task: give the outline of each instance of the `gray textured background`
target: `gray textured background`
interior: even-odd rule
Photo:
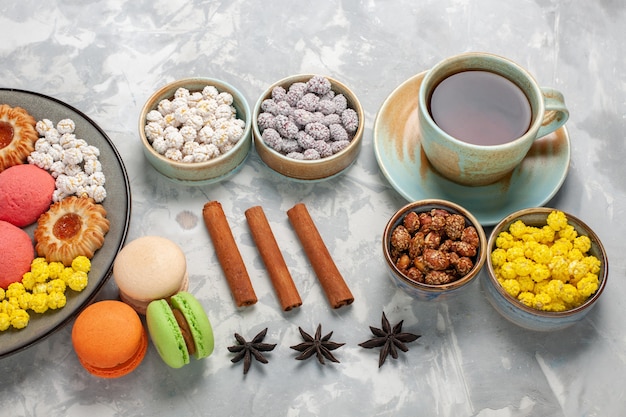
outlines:
[[[32,348],[0,361],[0,408],[5,416],[125,416],[146,415],[215,416],[412,415],[504,417],[533,416],[612,416],[623,412],[625,403],[626,341],[623,318],[625,291],[622,281],[626,264],[621,251],[626,230],[624,135],[626,130],[625,7],[623,1],[549,0],[529,1],[414,0],[306,2],[283,0],[269,2],[180,0],[132,1],[27,0],[0,4],[0,86],[30,90],[53,96],[82,110],[108,133],[123,157],[131,182],[133,208],[129,239],[150,234],[164,235],[181,245],[188,258],[192,292],[203,302],[214,326],[217,350],[210,358],[175,371],[164,366],[152,345],[138,370],[119,380],[99,380],[85,373],[72,351],[69,325]],[[522,330],[503,320],[486,302],[478,282],[454,302],[431,305],[415,302],[388,281],[380,252],[380,237],[388,217],[405,202],[381,176],[373,153],[372,128],[379,105],[397,85],[451,54],[478,49],[504,55],[524,65],[544,85],[561,89],[570,108],[571,168],[563,187],[548,205],[571,212],[591,225],[604,241],[611,262],[609,283],[600,303],[583,322],[561,333],[539,334]],[[178,186],[159,175],[143,158],[137,133],[140,108],[155,89],[172,80],[190,76],[209,76],[227,81],[242,91],[252,107],[269,84],[297,72],[329,75],[352,87],[366,113],[364,145],[356,164],[340,177],[318,184],[293,183],[270,172],[253,152],[240,173],[220,184],[200,187]],[[306,203],[357,300],[352,306],[336,311],[330,310],[284,212],[300,201]],[[222,203],[259,295],[259,304],[245,310],[235,309],[200,216],[203,204],[211,198]],[[301,293],[304,305],[288,315],[281,312],[245,222],[244,210],[259,203],[264,208]],[[378,326],[383,309],[393,323],[404,319],[404,329],[423,335],[401,358],[377,369],[377,353],[356,346],[369,337],[368,325]],[[311,332],[319,322],[346,346],[336,351],[341,363],[320,367],[316,362],[297,362],[289,346],[299,342],[298,325]],[[266,366],[255,364],[244,379],[240,363],[232,366],[226,346],[234,344],[234,331],[250,337],[269,326],[267,341],[278,344]],[[187,210],[200,219],[195,228],[183,229],[176,216]],[[100,298],[117,296],[111,279]]]

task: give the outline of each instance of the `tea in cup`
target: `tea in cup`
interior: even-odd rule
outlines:
[[[473,52],[458,55],[445,59],[430,70],[425,76],[420,87],[418,113],[422,148],[431,165],[443,176],[450,180],[464,185],[479,186],[493,183],[503,178],[521,163],[535,140],[554,132],[566,122],[569,116],[562,94],[557,90],[540,86],[526,70],[508,59],[488,53]]]

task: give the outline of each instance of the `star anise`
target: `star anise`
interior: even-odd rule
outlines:
[[[340,361],[330,352],[344,345],[346,343],[338,343],[330,341],[333,333],[332,331],[323,337],[321,335],[321,325],[319,323],[314,337],[307,333],[301,328],[299,326],[299,331],[305,342],[290,347],[302,353],[294,359],[300,360],[304,360],[316,355],[319,362],[323,365],[325,365],[325,358],[333,362],[339,363]]]
[[[384,312],[382,313],[382,328],[376,328],[370,325],[370,330],[375,337],[358,345],[369,349],[377,347],[382,347],[379,357],[379,369],[383,365],[388,355],[395,359],[399,358],[397,348],[404,352],[408,352],[408,348],[405,343],[412,342],[418,339],[420,335],[404,332],[402,330],[403,321],[401,321],[392,328]]]
[[[251,364],[253,358],[262,363],[267,364],[268,361],[261,352],[267,352],[273,350],[277,344],[262,343],[265,337],[268,329],[266,328],[260,332],[253,338],[251,342],[247,342],[242,336],[237,333],[233,334],[239,344],[237,345],[226,347],[231,352],[238,354],[230,360],[234,363],[241,361],[243,358],[244,364],[243,373],[246,374],[250,368]]]

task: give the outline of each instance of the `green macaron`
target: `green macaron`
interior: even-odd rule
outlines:
[[[154,300],[147,306],[146,317],[148,329],[151,339],[163,361],[172,368],[179,368],[189,363],[191,355],[199,360],[210,355],[214,347],[214,339],[211,324],[200,302],[191,294],[187,292],[179,292],[170,298],[168,303],[166,299]]]

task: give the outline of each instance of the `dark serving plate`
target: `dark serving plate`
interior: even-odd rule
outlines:
[[[119,153],[104,131],[93,121],[79,110],[57,99],[33,92],[6,88],[0,88],[0,103],[25,108],[36,120],[49,119],[55,124],[60,120],[69,118],[75,122],[76,127],[75,132],[77,137],[100,149],[100,159],[106,179],[107,196],[103,202],[110,224],[110,230],[106,235],[103,247],[98,250],[92,260],[92,268],[89,274],[89,285],[80,293],[67,289],[67,306],[57,310],[49,310],[45,313],[39,314],[29,311],[30,321],[27,327],[17,330],[11,328],[0,333],[0,359],[27,348],[40,341],[65,325],[79,312],[91,302],[110,276],[114,260],[125,241],[128,231],[131,209],[130,188],[127,173]],[[35,225],[31,225],[25,229],[32,238]]]

